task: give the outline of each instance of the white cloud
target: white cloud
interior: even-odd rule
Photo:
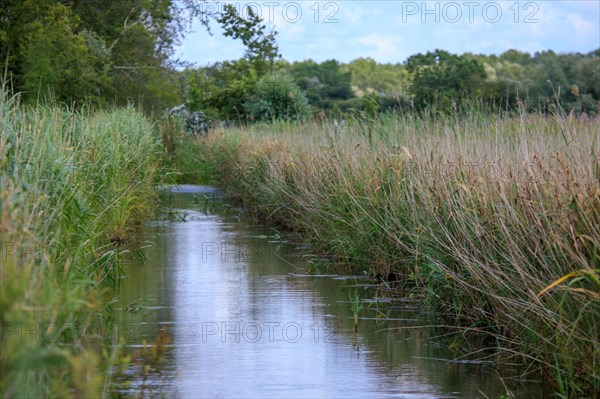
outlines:
[[[371,57],[377,60],[386,61],[395,61],[400,58],[401,52],[398,47],[398,45],[401,41],[400,37],[392,35],[384,35],[377,33],[373,33],[358,38],[358,42],[365,45],[375,47],[375,49],[368,52],[363,56]]]
[[[366,15],[366,11],[363,7],[359,6],[354,2],[349,2],[340,5],[339,11],[340,15],[337,19],[341,22],[346,23],[355,24],[361,21]],[[332,12],[331,8],[329,11]]]
[[[273,25],[279,34],[280,39],[292,39],[302,35],[306,30],[304,23],[304,18],[300,17],[298,21],[294,21],[295,16],[290,17],[293,19],[287,18],[282,11],[284,11],[279,7],[275,7],[273,15]]]
[[[497,1],[502,9],[502,19],[492,23],[482,15],[483,4],[475,8],[473,22],[469,21],[469,13],[462,2],[455,2],[463,7],[460,21],[452,23],[441,18],[437,24],[435,16],[417,14],[402,18],[402,1],[340,1],[336,3],[339,9],[334,16],[338,23],[324,23],[324,19],[333,9],[325,9],[327,2],[315,2],[311,1],[295,1],[302,9],[302,16],[295,23],[289,19],[297,15],[291,7],[285,17],[282,8],[289,3],[281,2],[273,11],[272,20],[279,34],[277,40],[284,58],[292,61],[310,58],[317,60],[336,59],[346,62],[359,57],[369,56],[381,62],[401,62],[411,55],[431,51],[438,48],[456,53],[479,52],[499,54],[511,48],[530,52],[551,49],[558,52],[574,51],[587,52],[597,48],[600,40],[600,1],[539,1],[534,3],[540,8],[524,7],[534,2],[518,2],[518,14],[513,1]],[[209,38],[203,27],[197,26],[197,32],[185,39],[177,51],[184,59],[202,64],[219,60],[240,58],[245,50],[240,42],[221,36],[221,29],[215,24],[213,29],[215,36]],[[256,2],[263,7],[263,18],[269,17],[265,2]],[[526,16],[538,20],[533,23],[525,23]]]
[[[567,15],[567,19],[572,26],[574,27],[576,34],[581,35],[597,35],[600,33],[594,29],[594,24],[584,18],[580,15],[571,13]]]

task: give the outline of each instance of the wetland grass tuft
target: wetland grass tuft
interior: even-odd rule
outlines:
[[[360,312],[361,311],[363,306],[358,291],[355,291],[353,296],[350,292],[349,297],[351,308],[354,318],[354,326],[355,332],[358,332],[358,324]]]
[[[214,133],[198,141],[196,147],[214,178],[232,198],[239,200],[271,222],[295,229],[352,272],[365,271],[372,275],[397,278],[425,293],[425,302],[466,326],[488,334],[507,356],[533,365],[565,397],[600,396],[600,255],[600,119],[558,115],[521,114],[497,116],[474,112],[464,115],[421,117],[409,114],[378,116],[367,124],[350,120],[348,124],[266,124]]]
[[[109,301],[111,288],[117,283],[126,242],[133,229],[154,209],[155,191],[160,162],[160,143],[147,119],[132,108],[85,113],[74,112],[62,107],[20,105],[15,98],[2,91],[0,101],[0,185],[0,315],[2,342],[0,357],[0,396],[13,398],[26,397],[96,397],[109,395],[111,365],[120,363],[111,347],[113,334]]]

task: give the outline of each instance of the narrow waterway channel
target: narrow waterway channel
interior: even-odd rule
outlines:
[[[306,273],[314,259],[306,245],[288,240],[268,226],[257,226],[239,216],[241,212],[224,208],[206,198],[219,195],[212,187],[182,186],[168,196],[169,217],[145,225],[143,239],[153,243],[145,248],[143,260],[125,266],[127,278],[122,280],[117,321],[131,351],[141,350],[144,342],[155,343],[158,331],[165,331],[169,338],[159,371],[152,371],[144,378],[132,369],[128,376],[131,384],[119,388],[114,395],[128,397],[211,398],[273,398],[296,397],[314,398],[387,397],[416,398],[501,398],[509,390],[518,398],[546,398],[542,384],[501,378],[499,370],[508,369],[478,361],[450,349],[448,339],[435,338],[442,331],[430,326],[439,321],[410,302],[390,300],[383,291],[370,288],[362,276],[316,276]],[[353,318],[360,302],[358,332]]]

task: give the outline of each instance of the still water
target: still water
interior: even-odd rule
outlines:
[[[307,270],[314,261],[310,248],[283,236],[272,228],[256,225],[244,218],[242,211],[226,207],[219,199],[218,191],[210,187],[183,186],[176,189],[166,200],[170,210],[168,217],[147,224],[142,238],[150,243],[144,250],[144,259],[125,266],[126,277],[120,286],[120,308],[116,316],[131,352],[142,349],[144,342],[156,342],[157,331],[165,331],[169,338],[160,366],[143,378],[132,369],[127,377],[130,382],[115,391],[116,396],[186,398],[349,398],[390,397],[413,398],[499,398],[509,390],[518,398],[546,398],[542,384],[507,378],[506,369],[450,349],[452,339],[438,337],[449,332],[435,327],[440,321],[408,301],[390,300],[384,291],[371,288],[364,276],[308,275]],[[359,318],[356,332],[354,314],[357,309]]]

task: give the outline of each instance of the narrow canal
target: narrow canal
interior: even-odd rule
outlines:
[[[507,366],[497,366],[452,349],[453,338],[438,338],[449,330],[434,327],[441,322],[409,301],[390,300],[384,291],[371,288],[364,276],[309,275],[315,263],[310,249],[281,235],[272,228],[253,224],[245,219],[241,211],[229,208],[217,198],[215,203],[207,198],[219,196],[212,187],[182,186],[166,199],[170,210],[168,217],[148,223],[142,238],[150,243],[143,251],[143,260],[126,265],[127,278],[122,281],[117,319],[130,352],[142,351],[144,342],[155,343],[161,330],[165,347],[160,367],[150,369],[143,377],[133,366],[126,378],[130,382],[114,392],[116,396],[131,397],[206,398],[349,398],[390,397],[413,398],[502,398],[509,390],[518,398],[541,398],[547,396],[541,384],[508,377]],[[355,332],[355,312],[359,318]]]

